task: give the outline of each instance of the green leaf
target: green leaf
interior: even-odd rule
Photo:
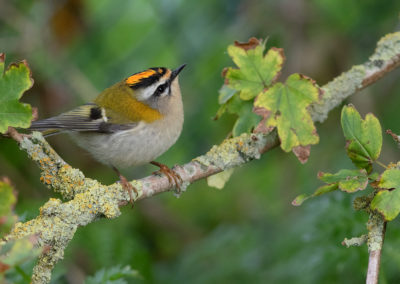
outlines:
[[[9,232],[11,228],[17,220],[17,216],[12,211],[13,207],[16,202],[16,197],[13,192],[13,189],[9,183],[0,180],[0,237],[1,237]]]
[[[237,93],[237,90],[231,88],[227,85],[224,84],[219,91],[219,96],[218,100],[219,104],[224,104]]]
[[[232,132],[233,136],[238,136],[243,133],[250,133],[255,126],[259,123],[260,117],[252,112],[253,106],[252,102],[248,101],[244,101],[240,99],[238,94],[236,93],[223,105],[221,107],[217,114],[216,118],[220,117],[221,113],[226,112],[239,116],[234,125]]]
[[[228,47],[228,53],[239,69],[231,68],[226,69],[224,73],[225,78],[229,87],[238,91],[240,91],[240,98],[243,100],[250,100],[259,94],[263,89],[268,87],[272,82],[276,80],[279,75],[285,58],[283,54],[283,50],[278,48],[271,48],[264,56],[265,42],[261,42],[254,38],[251,38],[247,44],[236,43]]]
[[[323,181],[329,184],[336,184],[340,190],[350,193],[361,190],[365,189],[368,184],[368,177],[366,172],[364,169],[360,170],[355,170],[342,169],[338,173],[334,174],[326,173],[319,173],[318,177]]]
[[[277,127],[279,136],[281,141],[281,148],[287,152],[291,151],[294,147],[311,145],[319,143],[319,138],[307,107],[311,104],[319,100],[319,90],[311,79],[297,73],[290,75],[285,84],[277,83],[270,88],[259,95],[256,99],[254,104],[256,113],[263,113],[264,118],[262,122],[266,128]]]
[[[381,213],[384,217],[386,221],[392,221],[400,212],[400,170],[396,168],[386,170],[382,175],[379,183],[379,187],[394,190],[382,190],[378,192],[374,198],[371,203],[371,208]]]
[[[366,169],[370,173],[372,169],[372,162],[376,160],[379,157],[382,145],[382,130],[378,119],[374,115],[370,113],[366,115],[365,120],[363,120],[357,110],[351,105],[347,106],[344,106],[342,110],[341,121],[343,131],[347,141],[346,147],[348,156],[357,167]]]
[[[218,189],[223,189],[223,188],[228,180],[229,180],[234,171],[234,168],[231,168],[211,176],[207,178],[207,182],[208,186],[217,188]]]
[[[0,133],[5,133],[9,126],[25,128],[29,127],[32,117],[31,105],[20,103],[19,100],[25,91],[31,88],[33,81],[29,67],[25,61],[15,64],[10,65],[3,75],[4,67],[4,61],[5,57],[4,54],[0,53]]]
[[[13,193],[13,188],[7,183],[3,181],[0,181],[0,217],[7,215],[9,215],[12,211],[12,207],[15,203],[16,202],[16,198],[14,194]]]
[[[312,195],[302,194],[298,196],[292,201],[292,205],[296,206],[300,206],[302,203],[310,198],[317,196],[334,191],[338,189],[338,185],[336,184],[330,184],[332,185],[327,185],[319,187]]]
[[[7,247],[7,254],[0,254],[0,262],[9,265],[10,267],[14,267],[23,263],[31,260],[37,257],[44,249],[35,247],[36,241],[37,243],[37,238],[33,236],[29,236],[24,238],[16,240],[11,241],[6,243]]]
[[[129,283],[123,278],[141,278],[140,273],[139,275],[138,271],[134,270],[129,266],[122,267],[118,266],[106,269],[104,269],[104,268],[98,271],[97,271],[95,275],[87,278],[85,282],[85,284],[122,284]]]
[[[243,133],[250,133],[255,126],[259,123],[260,119],[260,117],[253,112],[253,106],[251,102],[244,102],[238,114],[239,116],[234,125],[232,132],[233,136],[238,136]]]
[[[341,169],[337,174],[324,173],[322,172],[318,173],[318,178],[329,184],[319,187],[312,195],[303,194],[298,196],[292,201],[292,205],[298,206],[308,199],[317,196],[331,192],[339,189],[346,192],[351,193],[356,191],[365,189],[368,184],[368,177],[366,172],[364,169],[360,170],[353,170]]]

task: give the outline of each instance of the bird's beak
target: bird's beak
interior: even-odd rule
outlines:
[[[170,76],[170,81],[172,82],[184,68],[187,65],[185,64],[182,65],[176,69],[172,71],[171,78]]]

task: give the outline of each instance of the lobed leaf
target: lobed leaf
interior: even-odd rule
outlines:
[[[366,169],[368,173],[372,171],[372,162],[376,160],[379,157],[382,145],[382,130],[378,119],[374,115],[370,113],[366,115],[365,120],[363,120],[357,110],[351,105],[345,106],[342,109],[341,122],[344,134],[347,141],[346,147],[348,156],[357,167]]]
[[[261,122],[262,126],[268,128],[277,127],[279,137],[281,141],[281,147],[284,151],[289,152],[294,148],[300,146],[306,146],[319,143],[319,138],[307,107],[312,103],[318,102],[319,98],[319,89],[312,80],[302,75],[295,73],[286,80],[285,84],[277,83],[270,88],[260,94],[256,99],[254,104],[256,113],[263,113],[263,119]]]
[[[29,67],[25,61],[15,64],[11,64],[3,75],[5,57],[3,53],[0,53],[0,133],[5,133],[9,126],[26,128],[29,127],[32,117],[32,111],[29,104],[20,103],[19,100],[25,91],[31,88],[33,81]]]
[[[400,170],[396,168],[386,170],[382,175],[379,183],[379,187],[394,190],[382,190],[378,192],[374,198],[371,203],[371,208],[381,213],[384,217],[386,221],[392,221],[400,212]]]
[[[277,79],[285,59],[282,49],[276,48],[271,48],[264,56],[265,42],[261,42],[253,37],[248,43],[241,44],[236,42],[235,45],[230,45],[228,48],[228,53],[238,68],[227,68],[224,72],[224,76],[226,80],[226,84],[231,88],[240,92],[240,98],[243,100],[249,100],[257,96],[263,89],[268,87],[271,83]]]

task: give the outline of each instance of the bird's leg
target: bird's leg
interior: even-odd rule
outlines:
[[[151,161],[150,163],[160,168],[158,172],[153,172],[153,174],[157,174],[159,172],[163,173],[166,177],[167,175],[168,180],[171,185],[175,186],[176,189],[178,194],[181,192],[181,185],[183,181],[179,174],[178,174],[165,165],[155,161]]]
[[[124,189],[128,191],[130,198],[130,202],[132,205],[133,206],[134,199],[132,193],[133,190],[136,196],[138,195],[138,192],[136,188],[130,183],[128,181],[119,171],[116,167],[112,166],[113,169],[117,174],[119,176],[120,182],[123,188]]]

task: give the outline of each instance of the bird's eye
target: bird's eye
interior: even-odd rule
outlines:
[[[163,84],[159,86],[158,86],[155,92],[154,91],[154,96],[158,96],[162,94],[165,90],[167,86],[167,84]]]

